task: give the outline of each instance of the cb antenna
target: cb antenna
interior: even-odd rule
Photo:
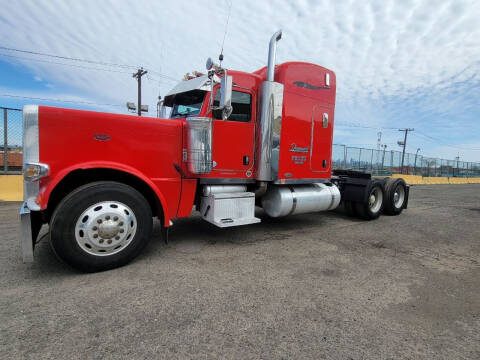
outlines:
[[[221,52],[219,56],[220,68],[224,58],[223,53],[224,44],[228,28],[229,20],[231,12],[232,2],[232,0],[230,0],[228,14],[226,23],[225,30],[222,43]]]

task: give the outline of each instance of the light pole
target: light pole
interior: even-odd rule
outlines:
[[[456,159],[457,177],[459,173],[459,157],[460,159],[459,153],[455,159]],[[453,169],[453,177],[455,177],[455,166]]]
[[[384,167],[385,152],[387,147],[387,144],[382,145],[380,146],[383,147],[383,151],[382,162],[382,171]]]
[[[415,154],[414,169],[414,176],[416,173],[416,165],[418,153],[421,149],[419,148],[417,148],[416,155]]]

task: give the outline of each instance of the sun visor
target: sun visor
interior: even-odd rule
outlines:
[[[165,95],[164,102],[166,106],[172,106],[168,104],[171,103],[174,95],[194,90],[202,90],[206,91],[210,90],[210,81],[207,76],[201,76],[189,80],[183,81],[179,83]]]

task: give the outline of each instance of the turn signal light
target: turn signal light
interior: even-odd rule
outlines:
[[[47,164],[39,163],[25,163],[23,168],[24,174],[24,180],[27,181],[35,181],[40,179],[48,175],[49,173],[49,167]]]

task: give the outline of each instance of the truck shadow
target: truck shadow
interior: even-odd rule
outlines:
[[[146,250],[140,257],[152,257],[166,248],[187,253],[197,253],[204,247],[210,245],[223,245],[228,244],[236,246],[252,245],[266,241],[282,240],[293,237],[297,234],[307,232],[311,229],[323,227],[334,221],[345,219],[356,221],[340,211],[315,213],[295,215],[279,218],[271,218],[264,214],[263,210],[257,208],[255,216],[261,219],[261,223],[235,227],[220,228],[203,220],[198,212],[193,212],[190,217],[176,220],[169,231],[168,245],[162,237],[160,225],[158,221],[154,224],[154,232],[152,236],[152,240]]]
[[[261,223],[237,227],[219,228],[203,220],[198,212],[193,212],[191,216],[187,218],[176,219],[169,231],[169,242],[165,244],[159,219],[154,219],[154,225],[151,239],[146,248],[134,262],[140,262],[146,259],[153,260],[162,252],[170,249],[182,253],[196,253],[200,251],[206,246],[224,245],[237,246],[244,246],[253,245],[267,241],[277,241],[295,237],[296,234],[307,232],[311,229],[326,226],[331,222],[346,219],[350,221],[361,221],[347,216],[341,210],[317,213],[303,214],[277,218],[268,217],[262,209],[256,208],[256,217],[261,219]],[[41,230],[35,250],[35,262],[28,267],[43,277],[53,275],[69,276],[82,273],[72,268],[57,258],[48,242],[48,225]]]

